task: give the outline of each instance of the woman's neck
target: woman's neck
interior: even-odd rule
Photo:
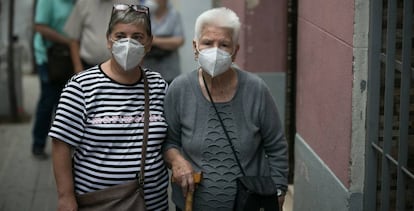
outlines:
[[[116,81],[123,84],[132,84],[137,82],[141,77],[142,72],[140,66],[137,66],[136,69],[127,71],[123,70],[113,59],[110,59],[102,64],[102,69],[107,75],[107,76]]]
[[[232,68],[220,75],[215,77],[212,77],[205,72],[200,69],[199,72],[199,82],[202,88],[202,92],[207,99],[209,99],[209,97],[205,85],[207,87],[212,97],[214,102],[227,102],[231,100],[234,96],[236,92],[238,81],[237,74],[235,70]],[[205,78],[203,82],[203,77]]]

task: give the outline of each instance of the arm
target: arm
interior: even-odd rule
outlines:
[[[84,69],[83,65],[81,61],[80,54],[80,45],[79,41],[75,40],[71,40],[70,45],[70,50],[72,61],[74,68],[74,72],[76,73],[80,72]]]
[[[188,191],[194,191],[194,183],[192,174],[193,170],[191,163],[188,162],[181,153],[180,150],[182,149],[181,140],[181,125],[179,115],[179,107],[176,102],[180,100],[175,96],[181,95],[179,89],[178,83],[182,82],[181,80],[180,82],[171,84],[167,91],[164,102],[164,112],[168,126],[167,138],[164,143],[163,146],[164,159],[168,166],[172,171],[172,180],[180,186],[185,197]]]
[[[262,90],[261,113],[261,121],[262,135],[264,142],[265,152],[268,156],[271,175],[275,182],[278,189],[282,190],[282,195],[278,197],[279,204],[280,210],[282,210],[285,198],[285,194],[287,190],[288,161],[287,154],[288,151],[287,146],[287,142],[284,135],[283,128],[281,124],[276,104],[268,89],[265,85]]]
[[[68,38],[51,28],[47,25],[43,24],[35,24],[34,27],[35,31],[40,33],[41,34],[43,38],[55,43],[59,43],[64,44],[68,46],[70,45],[71,39]]]
[[[168,33],[168,34],[172,36],[158,36],[154,35],[153,44],[153,46],[155,46],[165,50],[175,50],[182,46],[184,43],[184,33],[180,14],[176,12],[172,14],[174,15],[168,16],[168,18],[171,18],[171,22],[167,22],[172,25],[171,27],[173,30]]]
[[[59,33],[59,31],[51,24],[55,21],[61,20],[59,19],[55,19],[54,12],[55,14],[53,7],[55,6],[52,1],[46,0],[39,0],[37,1],[36,2],[36,6],[34,18],[34,31],[40,34],[44,40],[47,40],[54,43],[60,43],[69,46],[70,40],[70,39],[63,34]],[[69,11],[64,10],[64,11],[69,12]]]
[[[182,37],[160,37],[154,36],[153,41],[153,45],[165,50],[175,50],[177,49],[184,44],[184,38]]]
[[[35,31],[39,32],[43,38],[55,43],[60,43],[68,46],[70,49],[72,61],[74,68],[75,73],[79,72],[84,69],[83,68],[80,58],[79,51],[79,45],[77,41],[64,36],[54,30],[48,26],[43,24],[35,24],[34,29],[35,27]]]
[[[77,205],[75,196],[73,176],[72,169],[71,148],[68,144],[56,139],[53,139],[52,146],[52,150],[53,166],[56,183],[58,195],[58,211],[68,210],[72,210],[77,211]]]
[[[80,52],[80,40],[84,29],[83,28],[84,23],[82,22],[86,19],[85,15],[85,11],[87,11],[87,8],[86,1],[82,1],[78,0],[75,4],[71,14],[68,18],[65,24],[63,29],[66,35],[71,39],[70,46],[71,56],[74,69],[74,72],[77,73],[83,70],[84,68],[81,61]]]

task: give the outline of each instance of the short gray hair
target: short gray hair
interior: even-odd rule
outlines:
[[[210,9],[204,12],[200,15],[198,17],[196,20],[195,25],[195,33],[194,40],[199,41],[203,28],[207,25],[211,25],[221,27],[228,28],[232,30],[233,37],[233,41],[236,45],[238,43],[239,35],[241,24],[239,18],[236,14],[235,12],[230,9],[223,7],[219,7],[221,8],[216,8]]]
[[[131,24],[129,23],[136,24],[142,24],[146,29],[147,35],[152,36],[150,19],[148,15],[144,13],[138,12],[130,8],[126,10],[114,10],[112,13],[106,35],[109,36],[112,32],[115,25],[119,23],[126,24]]]

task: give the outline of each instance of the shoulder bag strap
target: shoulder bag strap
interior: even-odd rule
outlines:
[[[147,148],[148,137],[149,123],[149,91],[148,82],[145,71],[142,71],[142,76],[144,80],[144,91],[145,99],[144,118],[144,127],[142,145],[141,162],[140,175],[138,179],[139,179],[139,183],[142,187],[144,184],[144,177],[146,156]]]
[[[241,164],[236,154],[235,148],[228,133],[226,129],[223,121],[221,117],[213,100],[207,85],[204,77],[202,73],[202,75],[203,81],[211,103],[215,110],[217,116],[220,122],[224,132],[226,136],[231,148],[234,155],[237,163],[240,169],[243,176],[246,176]]]

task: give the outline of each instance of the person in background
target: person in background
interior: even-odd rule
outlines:
[[[287,187],[288,166],[287,143],[279,117],[276,105],[267,86],[263,80],[252,73],[242,70],[232,63],[236,59],[239,48],[238,42],[240,27],[239,17],[231,10],[223,7],[207,10],[198,17],[195,24],[195,36],[193,42],[193,48],[200,67],[194,71],[178,76],[171,84],[165,97],[164,108],[168,126],[168,135],[163,147],[164,157],[172,172],[172,198],[179,211],[184,209],[184,197],[190,193],[194,193],[193,210],[233,210],[234,201],[236,192],[236,178],[243,176],[208,95],[208,89],[218,110],[239,157],[241,165],[248,176],[272,176],[274,184],[279,191],[279,203],[282,208]],[[194,172],[202,172],[202,179],[195,190],[193,176]]]
[[[152,30],[154,37],[151,50],[144,60],[144,66],[155,70],[161,73],[161,74],[166,80],[169,83],[177,76],[181,73],[180,66],[180,62],[178,50],[184,43],[184,35],[181,17],[179,13],[173,7],[169,0],[146,0],[145,4],[150,8]]]
[[[159,73],[142,68],[142,60],[151,48],[152,35],[148,8],[138,5],[114,4],[112,13],[106,35],[107,48],[111,56],[108,60],[79,73],[70,80],[63,90],[49,135],[52,139],[53,165],[58,194],[58,210],[77,210],[76,195],[104,189],[113,185],[121,184],[134,180],[140,169],[143,131],[144,124],[143,119],[145,101],[144,96],[144,76],[148,78],[150,117],[148,136],[149,136],[145,167],[144,195],[147,210],[168,210],[168,173],[162,156],[161,147],[166,137],[167,127],[163,112],[163,101],[168,85]]]
[[[137,4],[137,0],[77,0],[74,8],[64,27],[64,30],[73,41],[71,44],[73,50],[71,55],[73,59],[76,72],[77,71],[81,71],[87,69],[105,61],[111,56],[106,49],[106,40],[105,36],[106,28],[111,14],[113,3]],[[143,0],[140,0],[138,2],[142,4]]]
[[[59,84],[53,83],[49,80],[48,69],[47,49],[54,43],[59,43],[70,46],[71,40],[67,37],[63,31],[63,26],[71,12],[74,4],[74,0],[37,0],[36,4],[34,22],[34,28],[35,32],[33,44],[34,54],[36,66],[36,72],[38,73],[40,81],[40,94],[36,109],[32,132],[33,141],[32,146],[32,153],[36,158],[43,159],[49,158],[46,152],[45,154],[46,140],[50,127],[55,108],[58,102],[64,84]]]
[[[64,27],[64,30],[69,37],[73,39],[72,46],[73,50],[71,55],[74,62],[75,70],[80,71],[87,69],[105,61],[111,56],[106,47],[106,39],[105,34],[111,13],[113,4],[118,1],[112,0],[77,0],[75,6]]]

